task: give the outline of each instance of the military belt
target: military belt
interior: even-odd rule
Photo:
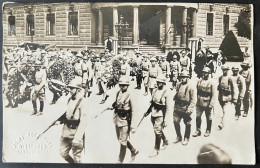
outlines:
[[[81,72],[85,73],[89,71],[88,70],[84,70]]]
[[[115,111],[116,115],[117,113],[119,117],[130,119],[131,110],[123,110],[119,109],[121,110],[117,109]]]
[[[188,106],[189,104],[189,102],[184,100],[181,100],[181,99],[177,97],[175,101],[175,103],[181,106]]]
[[[198,92],[198,96],[199,95],[203,97],[207,97],[212,96],[212,93],[201,90],[198,90],[197,94]]]
[[[80,120],[66,120],[66,124],[69,128],[74,129],[76,129],[78,126],[80,122]]]

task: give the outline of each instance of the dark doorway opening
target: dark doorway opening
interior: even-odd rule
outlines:
[[[160,19],[162,16],[164,12],[164,7],[162,6],[140,6],[139,11],[139,23],[140,21],[139,35],[140,43],[143,44],[154,45],[158,45],[160,40],[159,41],[160,35]]]

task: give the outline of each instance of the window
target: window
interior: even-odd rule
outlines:
[[[26,35],[28,35],[33,36],[34,34],[34,15],[27,15],[26,20]]]
[[[229,15],[224,15],[223,18],[223,34],[226,35],[229,30]]]
[[[46,29],[46,35],[55,35],[55,14],[53,13],[49,13],[51,14],[47,14],[46,17],[47,24],[45,25],[47,26]]]
[[[16,34],[15,20],[15,16],[9,16],[8,19],[8,26],[9,24],[8,35],[11,36],[15,36]]]
[[[78,12],[69,12],[68,19],[69,22],[68,27],[69,25],[68,30],[68,35],[78,35]]]
[[[207,13],[207,18],[206,31],[206,35],[213,35],[213,13]]]

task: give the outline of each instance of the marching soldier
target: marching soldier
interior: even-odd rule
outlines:
[[[98,79],[99,83],[98,83],[103,95],[103,98],[101,102],[100,103],[100,104],[104,104],[107,99],[110,96],[107,93],[107,76],[109,73],[106,68],[106,61],[103,57],[101,60],[100,73],[100,77]]]
[[[164,133],[163,132],[163,127],[167,127],[169,118],[170,109],[171,105],[171,101],[169,93],[165,86],[167,81],[167,79],[164,75],[160,74],[156,79],[157,84],[158,88],[153,91],[150,110],[145,113],[145,116],[149,115],[150,112],[151,114],[151,120],[153,125],[155,136],[155,146],[153,152],[149,157],[154,157],[158,155],[160,150],[161,139],[162,141],[163,139],[163,144],[161,149],[164,150],[168,144],[168,140],[166,138]]]
[[[121,64],[120,77],[124,76],[129,77],[130,75],[130,67],[128,63],[127,62],[127,58],[125,57],[124,56],[122,61],[124,62]]]
[[[82,80],[82,63],[81,59],[82,61],[82,57],[81,53],[77,53],[76,56],[76,62],[74,66],[75,78],[78,78]]]
[[[137,67],[136,65],[135,69],[136,79],[137,87],[134,89],[141,89],[142,79],[142,61],[143,63],[142,58],[142,56],[138,56],[136,60]]]
[[[251,93],[252,77],[250,70],[249,72],[250,63],[247,61],[245,61],[241,63],[242,70],[239,72],[241,76],[243,76],[245,80],[246,84],[246,89],[243,101],[244,108],[244,112],[243,117],[247,117],[249,109],[250,103],[250,99],[252,100],[251,96],[252,92]],[[252,102],[251,103],[252,105]]]
[[[87,107],[84,102],[87,100],[84,98],[81,89],[83,88],[81,87],[82,81],[78,78],[72,80],[68,87],[70,91],[71,96],[68,101],[66,113],[64,115],[64,119],[61,123],[59,120],[56,124],[60,124],[64,123],[60,143],[60,154],[67,162],[72,163],[80,163],[81,161],[81,153],[84,148],[84,138],[85,130],[87,126]],[[73,157],[71,157],[69,153],[71,149],[72,151]]]
[[[174,98],[175,102],[174,109],[173,117],[175,129],[176,131],[177,137],[174,143],[177,143],[182,141],[182,137],[180,129],[180,122],[182,118],[183,118],[185,125],[186,125],[184,137],[184,142],[183,140],[182,145],[187,145],[189,141],[190,137],[191,127],[191,119],[192,121],[191,115],[194,110],[196,101],[196,95],[197,95],[196,91],[192,85],[192,83],[188,82],[189,76],[189,71],[185,70],[181,72],[180,77],[180,81],[177,85],[176,90],[176,94]]]
[[[89,91],[90,87],[89,88],[90,76],[92,73],[91,63],[88,59],[88,56],[86,55],[84,56],[83,57],[83,61],[81,65],[82,71],[82,86],[85,90],[84,95],[85,98],[87,93],[88,93],[88,98],[90,95],[91,91]]]
[[[150,66],[148,74],[149,74],[148,82],[148,86],[151,94],[152,96],[153,90],[153,89],[157,87],[156,83],[156,79],[158,75],[162,74],[161,69],[160,67],[156,65],[156,58],[154,57],[153,56],[150,60],[151,64],[151,68]]]
[[[181,52],[182,56],[181,56],[179,61],[181,66],[181,71],[185,70],[189,71],[190,67],[190,58],[186,55],[186,51],[184,50],[182,51]]]
[[[135,158],[135,157],[139,152],[132,145],[128,139],[128,138],[130,131],[135,134],[136,126],[136,116],[135,105],[133,101],[133,97],[132,97],[128,88],[130,84],[129,79],[125,76],[120,78],[119,83],[120,90],[117,94],[116,99],[112,106],[115,111],[114,112],[113,121],[115,125],[116,132],[120,145],[120,151],[118,161],[118,163],[123,163],[125,156],[126,152],[126,148],[128,148],[131,152],[131,160],[129,161],[133,162]]]
[[[216,88],[212,80],[209,80],[209,74],[211,74],[211,70],[207,67],[205,67],[202,72],[202,78],[198,81],[197,86],[197,96],[196,115],[196,131],[193,135],[193,137],[196,137],[201,135],[201,117],[203,112],[205,111],[205,113],[207,124],[206,132],[205,132],[204,136],[207,137],[209,136],[211,132],[212,120],[212,112],[215,104],[216,92]]]
[[[97,93],[97,95],[101,95],[102,93],[102,91],[99,84],[100,76],[101,76],[100,71],[101,66],[100,57],[98,56],[96,56],[96,60],[94,66],[94,74],[96,81],[97,85],[98,83],[99,93]]]
[[[238,120],[241,115],[241,108],[243,101],[244,96],[245,94],[246,86],[245,79],[237,72],[239,72],[239,68],[237,67],[232,67],[233,74],[232,75],[233,79],[234,79],[238,86],[238,98],[237,103],[235,107],[236,112],[235,115],[235,120]]]
[[[176,87],[177,81],[179,77],[180,71],[181,73],[181,68],[180,64],[177,60],[177,56],[175,54],[173,57],[173,61],[170,62],[171,78],[173,88],[174,87]]]
[[[147,86],[149,75],[149,68],[151,65],[150,61],[148,60],[148,56],[146,55],[144,55],[144,60],[142,64],[142,75],[144,83],[145,91],[144,95],[146,96],[148,93],[148,84]]]
[[[223,75],[219,77],[219,81],[218,86],[219,95],[218,99],[223,111],[223,115],[222,115],[220,124],[218,126],[220,130],[224,127],[224,119],[225,113],[226,113],[231,109],[229,108],[228,107],[228,103],[229,103],[233,102],[236,106],[237,102],[238,96],[238,90],[236,82],[230,77],[229,78],[228,73],[229,67],[225,65],[222,66],[223,74]]]
[[[32,98],[33,110],[34,110],[32,114],[30,115],[38,115],[36,116],[42,115],[43,110],[44,106],[45,90],[45,85],[47,76],[45,67],[43,66],[42,65],[40,61],[36,61],[35,66],[36,71],[35,74],[35,83],[36,81],[32,94]],[[38,113],[37,112],[37,105],[36,100],[39,99],[40,103],[40,109]]]
[[[169,62],[166,61],[166,56],[164,55],[162,56],[161,57],[161,61],[160,66],[162,70],[162,74],[165,75],[165,76],[168,80],[170,73],[170,67]]]

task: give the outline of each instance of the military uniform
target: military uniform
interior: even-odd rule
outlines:
[[[123,64],[121,65],[120,76],[120,77],[124,76],[129,77],[130,75],[130,67],[128,63],[126,62],[126,58],[122,58],[125,59]]]
[[[137,85],[136,89],[141,89],[142,79],[142,61],[140,57],[139,56],[136,60],[136,62],[137,66],[135,67],[136,81]]]
[[[207,119],[207,125],[206,132],[204,135],[205,137],[209,136],[211,132],[212,118],[212,111],[215,105],[216,95],[216,86],[215,86],[213,81],[208,79],[205,79],[204,77],[200,79],[197,84],[197,95],[196,114],[196,126],[197,130],[193,136],[195,137],[201,135],[201,117],[203,112],[205,111],[206,121]],[[203,72],[206,73],[210,74],[211,70],[207,67],[203,69]]]
[[[87,56],[83,56],[83,61],[81,65],[82,73],[82,85],[85,89],[84,97],[85,96],[86,98],[86,95],[88,92],[90,88],[89,87],[90,76],[92,73],[91,62],[89,61],[88,60]]]
[[[238,95],[238,89],[237,84],[231,77],[226,75],[223,75],[219,77],[219,86],[218,84],[219,97],[218,95],[219,102],[223,110],[223,114],[221,118],[221,122],[218,126],[220,130],[221,129],[224,127],[224,117],[226,112],[230,111],[230,108],[228,108],[228,103],[232,102],[236,104],[237,103]],[[226,65],[222,66],[222,70],[229,70],[229,69]]]
[[[136,129],[136,116],[135,105],[133,101],[133,98],[128,90],[127,89],[124,93],[121,89],[117,94],[116,99],[113,105],[115,112],[113,116],[113,123],[114,121],[117,137],[121,146],[120,147],[120,151],[119,158],[118,160],[121,164],[124,160],[126,152],[126,148],[128,148],[131,152],[132,160],[133,162],[135,156],[138,152],[132,145],[129,141],[128,138],[130,131],[131,129],[131,131]],[[122,77],[121,79],[120,77],[119,85],[123,84],[125,85],[129,85],[129,81],[126,77]]]
[[[149,77],[148,82],[148,86],[151,93],[152,95],[152,90],[157,87],[156,80],[157,76],[161,74],[162,74],[161,69],[159,66],[155,65],[153,66],[152,64],[150,68],[149,69],[149,73],[148,71]],[[153,57],[151,60],[151,61],[155,61]]]
[[[42,115],[43,110],[44,106],[45,90],[45,85],[47,77],[46,70],[47,69],[40,68],[40,70],[35,72],[35,85],[32,94],[32,101],[34,112],[31,114],[33,115],[37,113],[37,107],[36,100],[39,99],[40,103],[40,109],[38,114],[36,115]],[[36,66],[41,66],[41,63],[36,63]]]
[[[161,61],[160,66],[162,70],[162,74],[165,75],[166,78],[169,78],[170,72],[170,66],[169,62],[168,62],[164,59],[167,57],[163,56]]]
[[[64,159],[70,163],[80,163],[81,161],[81,153],[84,147],[84,137],[85,131],[87,124],[87,106],[85,106],[85,102],[86,100],[79,91],[74,99],[73,98],[69,98],[67,107],[65,115],[65,120],[60,141],[60,154]],[[80,86],[81,84],[81,80],[76,79],[72,80],[72,84],[73,85],[69,85],[70,87],[74,87],[73,82],[78,84],[76,85]],[[73,158],[69,155],[70,150],[72,150]]]
[[[168,141],[166,138],[164,133],[163,132],[163,128],[169,124],[166,123],[168,123],[171,105],[172,104],[169,93],[168,89],[164,88],[166,87],[164,85],[161,89],[157,88],[153,91],[152,95],[151,106],[151,121],[153,125],[155,136],[156,137],[155,144],[155,148],[154,146],[155,152],[150,156],[152,157],[158,155],[159,153],[161,141],[162,138],[163,142],[163,150],[168,145]],[[167,80],[165,76],[161,74],[161,75],[157,77],[156,81],[159,82],[166,84]]]
[[[195,110],[196,98],[196,94],[197,96],[196,90],[192,85],[192,83],[188,82],[186,84],[182,84],[182,82],[179,82],[176,87],[176,94],[174,98],[175,103],[173,116],[174,124],[177,136],[177,138],[175,141],[175,143],[182,141],[182,136],[180,130],[180,122],[183,117],[184,122],[186,126],[184,137],[183,145],[187,145],[190,137],[191,127],[191,122],[192,118],[191,117],[191,113]],[[189,72],[186,70],[179,75],[182,77],[189,77]]]
[[[190,59],[186,54],[185,56],[181,56],[179,61],[181,66],[181,71],[185,70],[189,70],[190,68]]]
[[[177,60],[177,56],[175,56],[176,61],[175,59],[175,61],[171,61],[170,64],[170,70],[171,72],[170,81],[172,81],[172,86],[175,87],[176,87],[176,85],[179,75],[181,72],[181,68],[180,64]]]
[[[242,68],[243,66],[247,68],[244,69],[244,68],[239,72],[241,76],[243,76],[245,80],[246,86],[245,94],[243,99],[244,111],[244,115],[242,116],[246,117],[248,113],[250,104],[250,102],[252,107],[252,97],[251,93],[252,77],[251,73],[249,69],[250,65],[250,63],[246,61],[245,61],[241,64]]]
[[[145,90],[145,94],[149,93],[148,92],[148,84],[147,86],[148,82],[149,74],[149,68],[151,67],[151,63],[150,62],[146,57],[145,60],[142,64],[142,74]]]

